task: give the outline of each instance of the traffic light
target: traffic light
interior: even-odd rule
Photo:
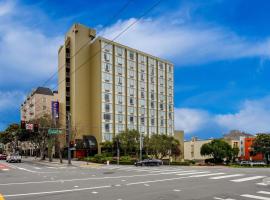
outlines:
[[[25,130],[26,128],[26,122],[25,121],[21,121],[21,129]]]
[[[34,124],[34,132],[38,132],[39,130],[39,125],[38,124]]]

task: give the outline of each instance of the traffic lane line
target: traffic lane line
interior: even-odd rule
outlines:
[[[58,172],[48,172],[36,171],[28,169],[21,167],[16,166],[9,163],[8,165],[7,163],[8,166],[14,169],[16,169],[28,172],[33,173],[37,173],[37,174],[41,173],[45,174],[43,173],[60,173]]]
[[[21,182],[5,183],[0,184],[0,186],[4,186],[19,185],[37,184],[55,183],[73,182],[78,181],[98,180],[111,179],[119,179],[126,178],[143,177],[150,176],[167,175],[173,175],[177,173],[183,173],[183,171],[179,172],[178,170],[178,172],[170,173],[166,173],[148,174],[131,175],[117,176],[99,177],[84,178],[78,179],[62,179],[58,180],[42,181]],[[184,171],[188,173],[191,172],[193,173],[197,171],[194,170],[190,170],[188,171]]]
[[[73,189],[63,190],[50,191],[44,192],[27,193],[13,194],[5,194],[2,196],[7,197],[12,197],[29,196],[34,196],[48,194],[67,193],[65,192],[76,192],[88,190],[102,189],[106,188],[110,188],[112,186],[108,185],[104,185],[106,186],[100,186],[84,188]]]

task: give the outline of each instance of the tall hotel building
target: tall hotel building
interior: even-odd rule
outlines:
[[[59,48],[59,87],[60,119],[62,125],[66,126],[68,113],[70,113],[72,130],[75,142],[80,142],[98,145],[103,141],[112,140],[115,135],[127,129],[134,129],[145,135],[158,134],[164,134],[173,135],[174,131],[174,73],[173,64],[167,61],[109,40],[101,37],[96,37],[96,31],[79,24],[74,24],[66,35],[64,44]]]

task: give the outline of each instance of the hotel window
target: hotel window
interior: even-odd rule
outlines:
[[[135,96],[135,92],[134,88],[128,88],[128,95],[131,96]]]
[[[43,110],[46,110],[46,106],[43,106]]]
[[[135,59],[135,55],[134,52],[129,51],[128,53],[128,57],[130,60],[134,60]]]
[[[105,104],[105,112],[110,112],[110,104]]]
[[[145,123],[145,118],[143,117],[141,117],[141,124],[144,125]]]
[[[150,73],[153,77],[155,74],[155,68],[153,67],[151,67],[151,73]]]
[[[124,53],[124,49],[119,47],[116,47],[116,52],[117,56],[121,56],[122,57]]]
[[[145,100],[140,99],[140,101],[139,99],[140,105],[141,107],[145,107],[145,103],[146,105]]]
[[[108,63],[103,63],[103,70],[106,72],[111,73],[112,65]]]
[[[160,126],[164,126],[164,119],[160,119]]]
[[[110,124],[105,124],[104,128],[105,126],[105,131],[108,132],[110,132]]]
[[[155,78],[154,77],[150,77],[150,81],[153,85],[155,82]]]
[[[117,66],[117,72],[120,76],[121,75],[123,74],[123,68],[121,66]]]
[[[155,102],[151,102],[150,105],[151,109],[155,109]]]
[[[104,98],[105,102],[110,102],[111,100],[111,95],[109,94],[104,94]]]
[[[135,67],[135,62],[131,61],[128,61],[128,65],[129,69],[133,70]]]
[[[171,73],[172,73],[172,66],[170,65],[168,65],[168,72]]]
[[[160,62],[159,63],[159,68],[160,70],[164,70],[164,64]]]
[[[116,64],[122,66],[124,63],[124,59],[120,57],[116,57]]]
[[[124,111],[124,106],[120,105],[116,105],[116,109],[118,113],[123,113]]]
[[[129,87],[134,88],[135,86],[135,80],[132,79],[128,80],[129,86]]]
[[[155,124],[155,119],[153,118],[151,118],[151,125],[154,126]]]
[[[164,110],[164,106],[163,103],[160,103],[160,110]]]
[[[139,62],[143,64],[146,63],[146,57],[142,55],[139,55]]]
[[[170,111],[168,114],[170,120],[172,120],[172,113]]]
[[[134,114],[135,112],[135,108],[133,107],[129,107],[128,110],[129,115],[130,114]]]
[[[112,90],[112,84],[107,83],[103,83],[104,90],[107,92],[111,92]]]
[[[141,90],[145,90],[146,86],[147,85],[143,82],[140,82],[140,88]]]
[[[132,123],[134,123],[134,116],[130,116],[129,118],[129,122]]]
[[[141,98],[144,99],[145,99],[145,92],[142,92],[141,90]]]
[[[124,78],[122,77],[117,77],[117,84],[119,85],[123,85],[124,81]]]
[[[110,83],[112,82],[112,76],[110,74],[104,73],[103,72],[104,81]]]
[[[134,98],[132,97],[130,97],[129,100],[130,105],[134,105]]]
[[[141,73],[140,76],[140,80],[142,81],[146,81],[146,78],[144,73]]]
[[[108,43],[103,42],[102,45],[102,49],[106,52],[112,52],[112,45]]]
[[[117,90],[118,95],[119,94],[123,94],[124,90],[124,87],[120,86],[116,86]]]
[[[43,103],[46,103],[46,98],[44,96],[42,99]]]
[[[142,108],[139,108],[139,112],[141,115],[145,115],[146,113],[146,109]]]
[[[151,92],[150,97],[153,102],[155,100],[155,96],[154,93],[152,93]]]
[[[134,78],[135,72],[133,70],[129,70],[128,74],[129,72],[129,77],[132,78]]]
[[[109,62],[111,62],[112,58],[111,54],[104,53],[103,55],[104,61]]]
[[[104,114],[104,120],[108,121],[111,120],[111,114]]]
[[[117,116],[118,122],[119,123],[123,123],[124,119],[124,115],[119,115]]]
[[[124,102],[124,96],[117,96],[117,100],[118,104],[123,104]]]

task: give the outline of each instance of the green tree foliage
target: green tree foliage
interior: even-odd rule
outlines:
[[[270,159],[269,161],[270,153],[270,134],[258,134],[256,138],[253,143],[252,148],[253,146],[253,151],[255,154],[260,153],[262,153],[264,156],[267,163],[269,163]]]
[[[211,143],[204,144],[201,148],[200,152],[202,156],[209,156],[213,157],[214,164],[215,163],[219,163],[223,161],[225,157],[227,160],[231,160],[236,152],[238,150],[233,150],[233,148],[225,141],[221,139],[215,139],[210,142]]]
[[[149,154],[150,154],[155,158],[162,159],[167,156],[176,156],[180,155],[179,141],[172,137],[171,136],[154,134],[149,138],[149,142],[148,146],[149,150]]]
[[[120,149],[124,154],[125,155],[133,155],[138,153],[139,147],[139,141],[140,135],[138,131],[134,130],[128,130],[118,134],[114,139],[115,143],[119,142]]]
[[[0,143],[6,144],[12,142],[16,141],[15,140],[15,138],[19,131],[19,127],[20,128],[18,124],[14,123],[15,124],[10,124],[6,129],[6,130],[0,133]]]

